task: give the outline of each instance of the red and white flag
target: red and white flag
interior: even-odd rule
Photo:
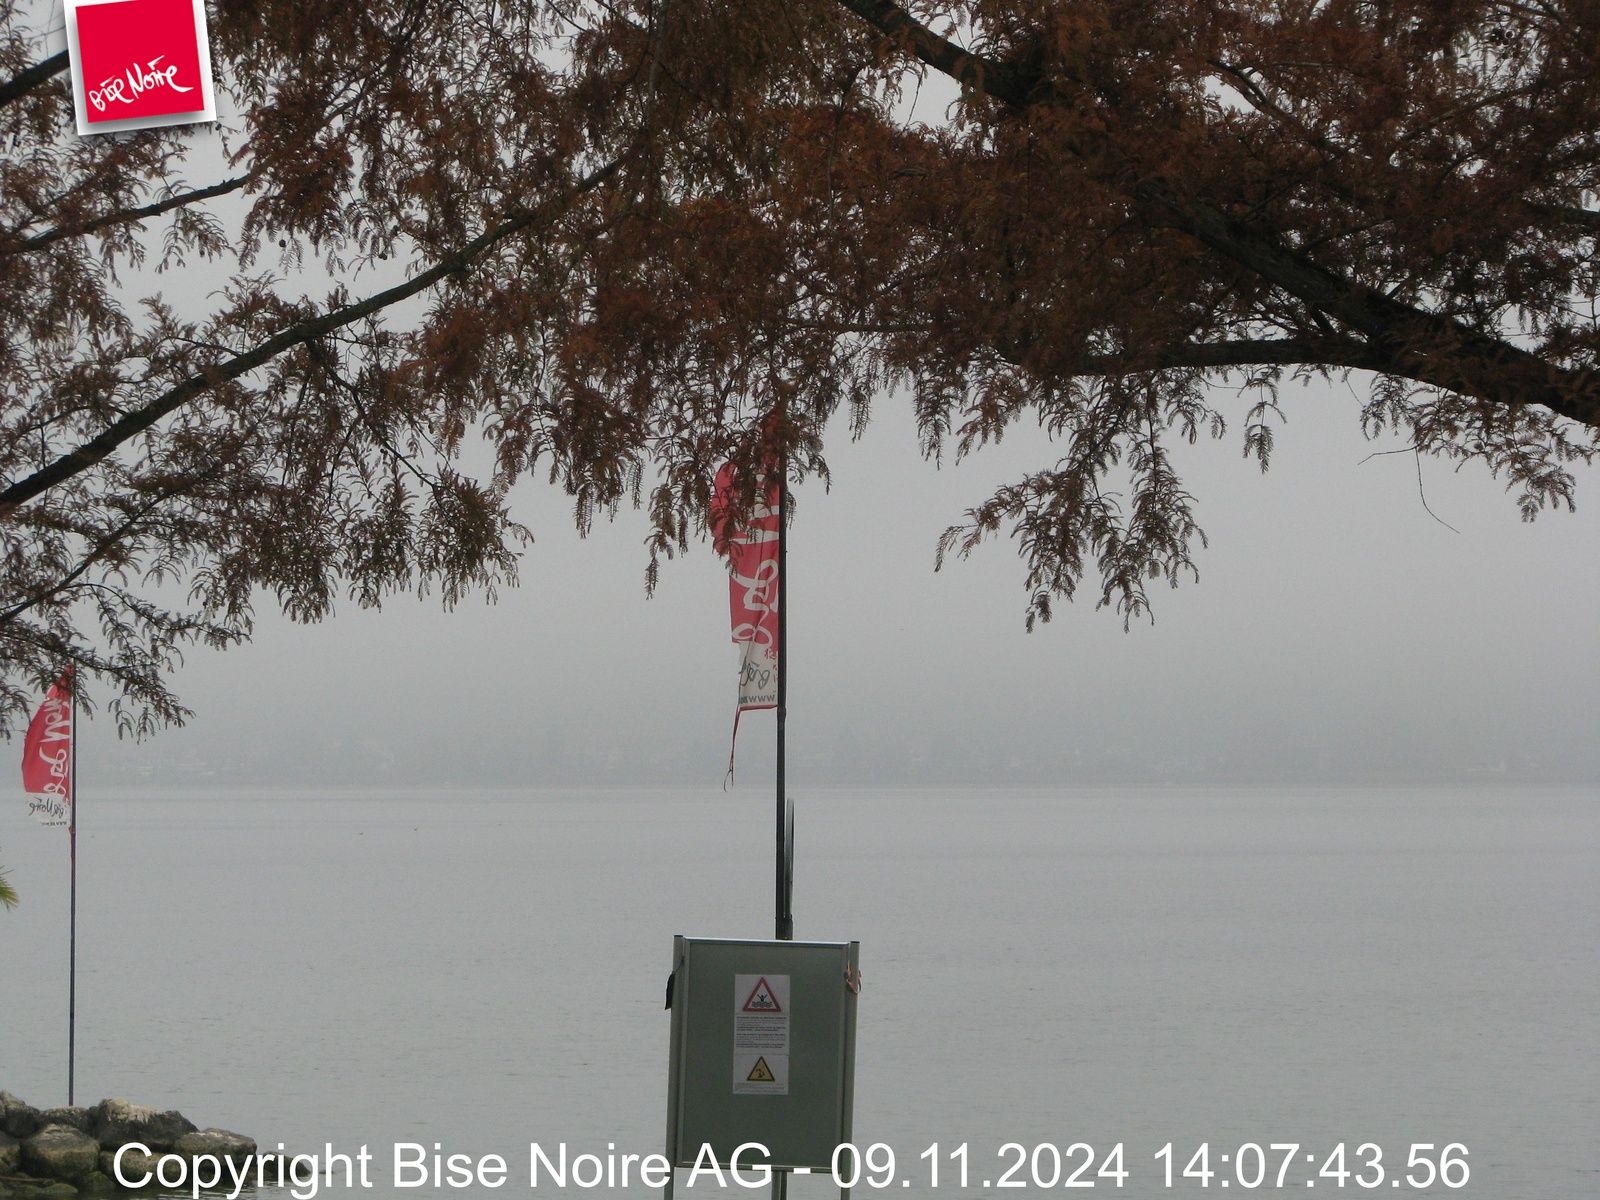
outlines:
[[[71,824],[72,792],[71,766],[74,725],[72,693],[73,673],[70,665],[50,690],[31,721],[25,739],[22,766],[23,789],[28,793],[30,811],[44,824],[65,826]]]
[[[739,676],[733,738],[736,745],[739,715],[748,710],[776,708],[778,700],[779,568],[781,483],[774,479],[757,500],[746,524],[733,529],[729,516],[738,480],[732,462],[721,467],[715,479],[712,507],[713,544],[728,564],[732,641],[740,647]],[[733,769],[733,753],[730,749],[729,774]]]

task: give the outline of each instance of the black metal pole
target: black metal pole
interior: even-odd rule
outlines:
[[[78,800],[76,759],[77,751],[77,678],[75,670],[71,677],[70,690],[71,713],[69,775],[70,809],[69,820],[70,893],[69,910],[69,1030],[68,1107],[75,1103],[75,1017],[76,863],[76,839],[78,812]]]
[[[785,766],[786,762],[786,715],[788,671],[786,647],[789,615],[787,605],[787,541],[788,537],[787,460],[786,455],[780,461],[779,495],[777,708],[776,715],[776,879],[775,936],[778,940],[793,940],[792,898],[789,894]]]
[[[776,880],[775,933],[776,940],[793,940],[793,922],[789,891],[787,838],[788,829],[785,781],[787,676],[788,672],[786,647],[788,622],[787,593],[787,542],[788,536],[787,455],[780,458],[779,497],[778,594],[778,636],[776,734]],[[774,1170],[772,1177],[772,1200],[787,1200],[787,1171]]]

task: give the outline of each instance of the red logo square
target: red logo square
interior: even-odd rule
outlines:
[[[200,40],[193,0],[116,0],[107,3],[81,4],[77,7],[78,56],[83,87],[84,119],[87,124],[201,111],[207,105],[202,76]]]

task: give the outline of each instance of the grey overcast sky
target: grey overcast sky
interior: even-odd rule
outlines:
[[[997,540],[972,559],[932,572],[936,536],[996,483],[1053,460],[1052,447],[1032,428],[943,470],[921,461],[905,404],[885,396],[864,439],[851,442],[841,421],[829,443],[834,487],[800,489],[790,548],[791,761],[794,786],[842,784],[1600,780],[1599,473],[1583,471],[1579,510],[1522,524],[1512,499],[1482,470],[1422,461],[1427,502],[1454,533],[1423,508],[1413,456],[1373,457],[1355,422],[1356,398],[1341,384],[1285,388],[1288,419],[1268,474],[1241,460],[1237,435],[1187,452],[1188,478],[1212,546],[1199,554],[1200,583],[1155,591],[1156,621],[1124,632],[1119,617],[1082,599],[1032,634],[1023,632],[1022,568],[1012,543]],[[196,719],[146,745],[114,744],[106,721],[86,733],[79,770],[114,782],[426,785],[613,783],[717,784],[726,762],[735,666],[722,565],[704,544],[665,568],[656,598],[643,595],[643,520],[632,512],[578,540],[561,492],[527,484],[515,495],[516,512],[539,539],[523,560],[521,587],[445,614],[434,600],[402,599],[375,613],[348,603],[322,626],[293,626],[264,606],[254,644],[223,654],[195,652],[177,682]],[[772,715],[746,716],[740,746],[741,788],[770,778]]]
[[[921,459],[905,401],[883,396],[865,438],[853,444],[840,420],[828,444],[834,487],[800,489],[790,554],[790,748],[793,783],[1011,783],[1547,780],[1600,782],[1600,470],[1580,471],[1579,511],[1522,524],[1513,500],[1481,468],[1422,462],[1427,502],[1449,530],[1424,509],[1411,455],[1374,458],[1356,423],[1357,396],[1341,383],[1284,388],[1287,423],[1267,475],[1241,460],[1238,434],[1193,448],[1182,460],[1212,546],[1198,555],[1199,584],[1155,589],[1156,621],[1125,632],[1113,611],[1094,611],[1095,586],[1033,634],[1023,632],[1023,568],[1004,539],[933,574],[936,537],[995,485],[1055,460],[1042,432],[1028,429],[940,471]],[[145,744],[117,743],[106,720],[85,731],[79,777],[163,786],[228,781],[275,784],[719,783],[726,766],[736,660],[729,638],[725,574],[706,544],[665,568],[656,598],[643,596],[645,522],[632,512],[578,540],[563,493],[529,484],[516,493],[516,514],[539,539],[523,560],[521,587],[444,614],[435,600],[398,599],[377,613],[348,604],[320,627],[287,623],[264,597],[254,643],[224,654],[194,651],[176,683],[196,719]],[[757,712],[742,723],[741,786],[756,787],[771,768],[772,715]],[[909,116],[937,123],[954,92],[934,81],[907,99]],[[203,306],[207,289],[191,286],[171,299]],[[1244,406],[1221,394],[1221,408],[1236,421]],[[51,45],[65,45],[54,6]],[[238,123],[224,97],[222,125]]]

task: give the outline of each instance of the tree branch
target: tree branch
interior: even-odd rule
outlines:
[[[1089,354],[1064,365],[1061,373],[1074,376],[1124,376],[1154,371],[1189,368],[1212,369],[1254,366],[1323,365],[1330,367],[1382,371],[1390,368],[1386,358],[1356,339],[1333,337],[1237,339],[1190,343],[1169,347],[1147,355]],[[835,334],[902,334],[932,332],[930,325],[893,323],[846,323],[801,321],[792,323],[795,328],[807,328]],[[995,348],[1011,364],[1022,367],[1029,343],[1012,342]]]
[[[0,86],[0,106],[7,104],[31,91],[41,83],[68,68],[68,53],[64,50],[31,66]]]
[[[1100,158],[1124,168],[1107,177],[1141,205],[1150,220],[1190,235],[1214,252],[1363,335],[1385,362],[1380,368],[1446,390],[1513,407],[1533,402],[1583,424],[1600,428],[1600,387],[1591,371],[1563,369],[1499,338],[1403,303],[1367,285],[1340,276],[1301,253],[1203,201],[1186,196],[1138,162],[1129,162],[1109,133],[1089,145],[1067,140],[1067,150],[1082,159]],[[892,0],[836,0],[884,35],[905,44],[920,61],[1019,110],[1037,102],[1069,102],[1067,98],[1040,78],[966,50],[932,32]]]
[[[18,242],[13,252],[37,249],[68,237],[81,236],[126,221],[136,221],[239,190],[255,176],[252,172],[205,187],[184,192],[140,207],[112,212],[75,224],[65,225],[42,231]]]
[[[618,170],[621,160],[615,158],[577,182],[550,213],[547,207],[514,214],[408,281],[353,303],[298,323],[241,354],[188,377],[158,397],[112,423],[103,432],[0,492],[0,520],[10,519],[19,506],[107,458],[117,448],[191,400],[221,383],[248,373],[282,353],[377,312],[425,290],[450,275],[466,270],[485,251],[543,218],[565,212],[577,198],[601,184]]]
[[[959,83],[983,92],[1013,107],[1026,107],[1040,83],[1037,77],[1026,75],[1014,67],[972,52],[938,35],[916,20],[904,9],[888,0],[837,0],[842,5],[889,38],[906,46],[915,57]]]
[[[166,501],[215,476],[232,463],[227,458],[212,464],[202,471],[192,473],[173,484],[161,489],[136,508],[120,523],[101,537],[82,557],[76,565],[50,586],[0,611],[0,630],[9,625],[24,612],[59,595],[70,587],[142,520]]]
[[[1600,233],[1600,211],[1592,210],[1570,205],[1559,205],[1531,202],[1526,206],[1537,215],[1581,227],[1590,233]]]
[[[1114,376],[1183,368],[1214,369],[1254,366],[1323,365],[1340,368],[1385,370],[1381,356],[1356,340],[1344,338],[1288,338],[1284,339],[1243,339],[1187,344],[1163,349],[1147,357],[1111,355],[1089,355],[1072,364],[1072,374]]]

